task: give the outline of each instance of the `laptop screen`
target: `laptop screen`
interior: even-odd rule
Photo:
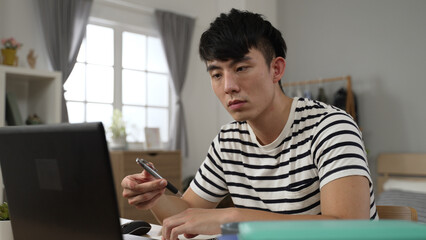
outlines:
[[[90,239],[117,240],[122,239],[117,204],[111,167],[104,129],[102,123],[85,123],[83,124],[66,124],[8,127],[0,128],[0,163],[10,211],[14,240],[42,239],[47,240],[86,240]]]

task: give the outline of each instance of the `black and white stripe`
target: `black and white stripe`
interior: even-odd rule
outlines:
[[[201,197],[209,201],[218,202],[229,193],[236,207],[262,210],[286,214],[307,214],[316,215],[321,214],[320,195],[320,189],[329,182],[342,177],[354,175],[366,176],[370,182],[370,217],[375,220],[377,217],[372,184],[361,133],[351,117],[343,111],[323,103],[301,98],[295,98],[287,124],[278,138],[271,144],[263,146],[258,142],[250,126],[245,122],[233,122],[223,126],[221,130],[211,145],[206,159],[200,168],[194,180],[191,184],[191,188]]]

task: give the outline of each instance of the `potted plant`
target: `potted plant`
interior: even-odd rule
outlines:
[[[13,237],[9,212],[8,204],[6,202],[0,205],[0,229],[1,239],[4,240],[13,240]]]
[[[109,132],[111,133],[111,137],[110,148],[113,149],[125,149],[127,145],[126,136],[127,138],[126,127],[125,122],[124,122],[121,111],[118,109],[114,109],[111,126],[109,128]]]
[[[18,62],[18,59],[16,55],[16,51],[23,46],[22,45],[22,44],[17,42],[14,38],[10,37],[12,38],[2,39],[2,43],[3,47],[1,50],[1,51],[3,58],[3,64],[6,65],[17,66]]]

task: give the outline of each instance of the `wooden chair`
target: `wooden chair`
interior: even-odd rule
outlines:
[[[379,217],[379,219],[392,219],[397,220],[395,219],[402,220],[417,221],[418,219],[417,212],[414,208],[406,206],[393,206],[377,205],[377,210]]]

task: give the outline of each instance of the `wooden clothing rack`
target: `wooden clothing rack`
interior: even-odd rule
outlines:
[[[288,82],[282,83],[283,88],[287,87],[303,85],[308,85],[319,84],[329,82],[341,81],[345,81],[347,82],[346,91],[347,89],[346,108],[346,112],[352,116],[355,122],[356,120],[355,105],[351,82],[351,76],[350,75],[346,76],[331,78],[320,79],[304,81],[292,82]]]

